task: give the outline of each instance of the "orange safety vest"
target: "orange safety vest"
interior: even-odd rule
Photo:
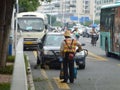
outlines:
[[[76,50],[77,41],[76,40],[73,40],[73,42],[72,42],[72,39],[66,39],[66,43],[64,44],[64,52],[75,52]],[[72,45],[71,45],[71,42],[72,42]],[[69,47],[71,47],[71,49]],[[68,43],[66,44],[66,43]]]

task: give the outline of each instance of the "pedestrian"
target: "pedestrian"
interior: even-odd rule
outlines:
[[[65,39],[63,41],[61,44],[60,51],[61,55],[63,58],[63,65],[64,79],[62,82],[63,83],[67,83],[68,79],[70,80],[70,83],[74,83],[74,60],[73,56],[74,56],[76,51],[76,47],[78,47],[78,51],[81,51],[82,49],[81,45],[80,44],[76,39],[72,39],[71,36],[71,34],[69,30],[66,30],[64,34]]]
[[[72,32],[75,36],[77,40],[79,40],[80,34],[78,28],[79,27],[75,27],[73,31]]]
[[[90,33],[91,33],[91,44],[94,46],[96,46],[96,43],[98,39],[98,33],[96,31],[94,26],[93,25],[92,30]]]

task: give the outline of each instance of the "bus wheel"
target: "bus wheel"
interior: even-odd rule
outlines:
[[[109,51],[108,46],[107,40],[106,39],[105,46],[105,52],[107,57],[110,57],[111,55]]]

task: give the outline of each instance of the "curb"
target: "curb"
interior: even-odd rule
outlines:
[[[27,67],[28,71],[28,85],[30,89],[31,90],[35,90],[33,79],[31,71],[31,69],[28,56],[27,55],[28,65],[28,69]]]

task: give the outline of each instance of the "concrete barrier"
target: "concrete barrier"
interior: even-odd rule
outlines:
[[[14,69],[13,73],[11,86],[10,90],[28,90],[27,80],[26,71],[24,59],[23,46],[23,38],[20,38],[17,45],[16,50],[15,60]]]

